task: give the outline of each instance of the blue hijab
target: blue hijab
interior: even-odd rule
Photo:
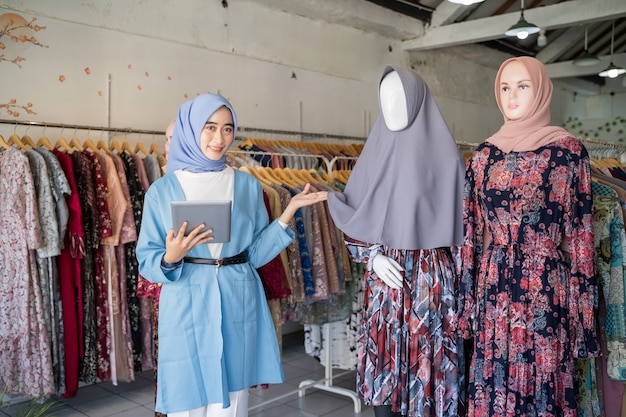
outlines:
[[[182,169],[194,172],[212,172],[224,170],[226,163],[226,155],[218,160],[212,160],[206,157],[200,148],[200,140],[202,131],[208,119],[219,109],[223,106],[229,109],[232,115],[235,135],[237,131],[237,119],[236,114],[229,101],[219,94],[201,94],[195,98],[182,104],[178,113],[170,146],[166,168],[167,174]]]

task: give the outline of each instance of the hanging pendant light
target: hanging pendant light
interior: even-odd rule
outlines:
[[[613,63],[614,49],[614,33],[615,23],[614,20],[612,25],[611,40],[611,59],[610,63],[608,67],[598,74],[601,77],[615,78],[625,73],[626,73],[626,69],[617,66]]]
[[[531,34],[537,33],[541,30],[539,27],[533,24],[526,21],[524,17],[524,0],[521,0],[521,15],[519,21],[514,25],[509,28],[505,33],[505,35],[510,36],[515,36],[519,39],[525,39]]]
[[[594,65],[600,62],[600,60],[597,56],[592,54],[588,52],[588,29],[589,28],[585,27],[585,35],[584,52],[578,57],[573,60],[572,63],[577,66],[589,66]]]
[[[465,5],[469,5],[482,2],[485,0],[447,0],[452,3]]]

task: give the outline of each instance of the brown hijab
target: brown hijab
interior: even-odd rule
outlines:
[[[496,146],[504,152],[519,151],[531,151],[563,138],[573,136],[569,132],[562,128],[555,126],[550,126],[551,117],[550,108],[553,86],[545,67],[540,61],[532,57],[523,56],[508,59],[502,63],[495,78],[495,95],[498,106],[504,117],[504,123],[498,131],[485,141]],[[513,121],[507,119],[503,110],[499,92],[502,72],[505,66],[513,61],[517,61],[523,64],[529,72],[535,97],[534,101],[527,115],[521,119]]]

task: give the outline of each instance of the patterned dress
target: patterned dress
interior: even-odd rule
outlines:
[[[402,415],[412,417],[455,417],[461,414],[459,389],[462,372],[459,360],[462,355],[462,343],[458,343],[455,335],[454,320],[456,312],[456,294],[457,276],[454,259],[449,249],[415,250],[399,250],[382,246],[370,249],[347,239],[350,255],[357,262],[369,262],[376,250],[399,263],[405,270],[404,286],[401,290],[391,289],[376,275],[369,265],[365,277],[364,308],[358,345],[357,380],[357,394],[370,406],[392,405],[392,411],[401,411]]]
[[[35,249],[41,247],[42,240],[37,208],[36,191],[27,156],[15,147],[11,147],[0,153],[0,207],[2,214],[0,221],[0,392],[12,396],[24,396],[29,397],[48,396],[56,392],[52,365],[49,334],[46,328],[44,305],[37,269]]]
[[[566,138],[532,151],[506,153],[488,143],[479,146],[468,161],[464,207],[465,239],[461,253],[462,265],[459,327],[464,337],[474,337],[474,351],[470,368],[468,412],[469,417],[529,416],[577,416],[576,379],[575,359],[599,355],[594,318],[597,305],[597,290],[594,275],[594,236],[592,212],[591,183],[588,155],[582,144],[574,138]]]

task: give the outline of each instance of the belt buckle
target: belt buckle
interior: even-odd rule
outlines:
[[[220,258],[216,260],[216,262],[215,267],[218,268],[222,267],[224,265],[223,261],[224,263],[224,258]]]

